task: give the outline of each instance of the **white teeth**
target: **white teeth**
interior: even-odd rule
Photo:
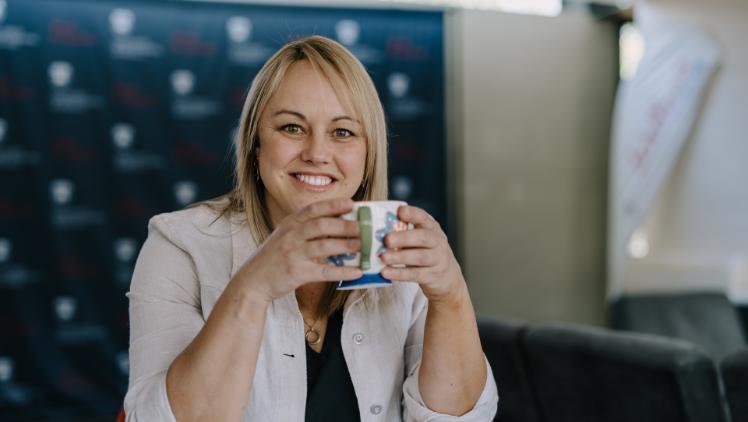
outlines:
[[[324,186],[329,184],[333,181],[330,177],[324,176],[312,176],[301,174],[296,174],[295,177],[304,183],[316,186]]]

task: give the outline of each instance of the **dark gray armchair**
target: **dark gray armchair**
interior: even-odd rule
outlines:
[[[611,304],[610,313],[611,327],[615,329],[660,335],[689,341],[701,347],[718,361],[730,352],[745,346],[746,342],[739,316],[733,304],[722,293],[703,292],[692,293],[624,296]]]
[[[726,396],[732,416],[733,422],[748,422],[748,348],[743,348],[732,353],[725,358],[721,363],[721,371],[725,389]]]
[[[498,412],[494,421],[499,422],[538,422],[536,411],[536,404],[531,392],[526,373],[521,348],[521,339],[526,330],[526,325],[519,322],[508,321],[480,320],[478,325],[482,346],[493,372],[499,392],[499,405]]]
[[[727,415],[721,398],[715,364],[705,353],[690,343],[649,335],[617,332],[595,328],[570,325],[552,325],[529,329],[524,338],[524,345],[529,377],[539,403],[539,411],[542,421],[550,422],[726,422]]]

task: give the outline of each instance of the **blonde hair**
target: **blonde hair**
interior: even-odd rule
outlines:
[[[263,112],[291,65],[300,61],[307,61],[329,81],[341,101],[347,102],[362,124],[367,150],[363,181],[352,199],[359,200],[387,200],[387,146],[385,117],[375,86],[363,65],[344,47],[331,39],[320,36],[309,36],[288,43],[275,53],[263,66],[253,80],[243,107],[237,132],[234,139],[235,159],[234,188],[229,193],[204,203],[220,211],[220,215],[227,213],[244,213],[248,227],[258,246],[271,234],[273,227],[265,199],[265,188],[259,176],[257,149],[259,145],[259,122]],[[350,292],[337,290],[331,282],[318,310],[318,315],[331,314],[343,306]]]

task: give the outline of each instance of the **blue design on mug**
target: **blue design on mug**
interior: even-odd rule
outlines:
[[[350,260],[355,258],[357,254],[357,253],[353,252],[355,253],[345,254],[341,254],[333,256],[328,257],[326,258],[328,262],[333,264],[337,266],[343,266],[345,260]]]
[[[385,221],[385,227],[382,228],[376,231],[375,237],[380,242],[380,246],[376,254],[380,254],[387,250],[384,241],[385,236],[392,231],[402,231],[407,230],[407,225],[398,219],[397,215],[393,212],[387,211]]]

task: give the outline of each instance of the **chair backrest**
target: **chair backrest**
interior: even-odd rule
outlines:
[[[733,422],[748,422],[748,348],[743,348],[732,353],[723,359],[721,363],[721,369],[722,377],[725,387],[725,391]]]
[[[739,304],[736,308],[743,330],[743,335],[748,343],[748,305],[744,304]]]
[[[536,404],[532,394],[526,374],[524,361],[521,350],[521,338],[526,330],[526,325],[518,322],[504,320],[500,321],[482,319],[478,322],[478,326],[483,349],[490,364],[497,384],[499,395],[499,408],[494,422],[538,422],[536,411]]]
[[[538,401],[541,419],[546,422],[726,422],[726,411],[720,395],[717,373],[714,362],[701,350],[689,343],[651,335],[617,332],[595,328],[569,325],[552,325],[529,329],[523,340],[529,376]]]
[[[704,293],[691,293],[623,296],[611,305],[610,319],[611,327],[615,329],[660,335],[689,341],[703,348],[715,359],[719,360],[732,351],[743,347],[746,343],[739,316],[735,308],[723,294],[719,293],[706,292]]]

